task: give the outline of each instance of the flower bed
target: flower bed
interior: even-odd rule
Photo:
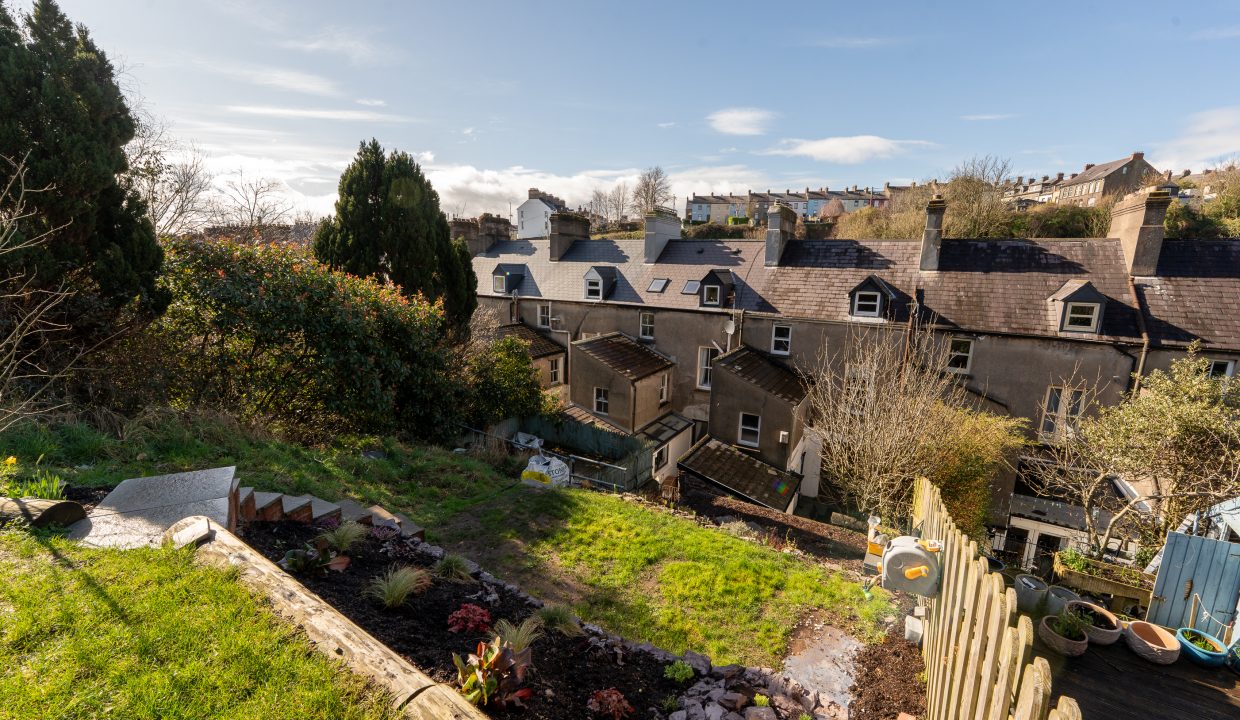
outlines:
[[[1054,573],[1061,583],[1084,592],[1106,595],[1133,600],[1143,607],[1148,607],[1155,577],[1135,568],[1110,564],[1089,559],[1073,552],[1069,551],[1054,554]]]
[[[352,561],[344,572],[304,572],[296,576],[306,586],[354,622],[437,681],[457,685],[457,670],[453,663],[453,652],[463,657],[476,650],[479,642],[490,638],[484,631],[450,632],[448,617],[470,603],[486,610],[493,625],[503,618],[517,625],[536,610],[535,603],[518,590],[473,569],[482,582],[456,583],[437,578],[425,592],[411,596],[403,606],[388,610],[365,594],[373,578],[383,574],[395,563],[429,570],[437,560],[438,548],[372,532],[347,553]],[[484,710],[494,718],[518,717],[551,720],[581,720],[592,716],[587,708],[594,693],[615,687],[635,709],[632,718],[663,717],[687,686],[664,677],[665,669],[673,658],[663,651],[639,652],[610,641],[599,631],[572,638],[547,628],[543,637],[532,644],[532,669],[522,685],[532,691],[523,708],[488,706]],[[303,547],[321,531],[317,527],[288,523],[252,523],[239,533],[251,546],[273,561],[281,560],[287,551]]]

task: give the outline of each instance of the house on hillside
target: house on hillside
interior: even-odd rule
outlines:
[[[1134,152],[1131,156],[1101,164],[1086,164],[1082,172],[1073,174],[1057,183],[1050,200],[1058,204],[1085,207],[1093,207],[1106,197],[1121,197],[1139,189],[1147,177],[1158,172],[1144,157],[1143,152]]]
[[[567,352],[564,346],[554,341],[543,331],[537,330],[519,322],[499,326],[496,330],[496,336],[500,338],[513,337],[527,344],[530,358],[539,377],[540,384],[544,389],[551,390],[562,388],[568,382],[567,373]],[[549,327],[549,318],[539,318],[540,321],[546,320],[548,324],[539,326],[544,328]]]
[[[528,199],[519,205],[517,209],[517,224],[516,239],[545,238],[551,235],[550,219],[552,214],[567,211],[567,207],[562,199],[550,194],[542,192],[535,187],[528,190]]]

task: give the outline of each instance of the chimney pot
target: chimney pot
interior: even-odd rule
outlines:
[[[1131,160],[1140,160],[1144,158],[1144,153],[1140,151],[1132,153]]]
[[[939,266],[939,259],[941,247],[943,221],[946,205],[941,194],[936,193],[926,207],[926,221],[921,244],[920,271],[937,271]]]
[[[1063,172],[1059,172],[1056,177],[1056,181],[1060,181],[1064,179],[1064,174]]]
[[[1084,170],[1087,171],[1096,165],[1088,162],[1084,167]]]

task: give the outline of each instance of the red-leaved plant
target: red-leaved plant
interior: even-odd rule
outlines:
[[[591,696],[587,704],[587,708],[596,715],[612,718],[612,720],[621,720],[634,712],[634,709],[619,690],[615,687],[607,689],[595,691]]]
[[[487,610],[474,604],[466,603],[461,605],[459,609],[450,614],[448,618],[448,629],[454,633],[465,631],[476,634],[487,633],[491,628],[492,618]]]

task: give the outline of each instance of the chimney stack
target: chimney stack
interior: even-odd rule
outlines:
[[[939,267],[939,262],[942,239],[943,220],[946,208],[946,204],[941,194],[935,194],[926,207],[926,222],[921,244],[920,271],[937,271]]]
[[[1138,151],[1131,154],[1131,160],[1142,160],[1144,156],[1143,152]]]
[[[1096,165],[1092,163],[1086,163],[1084,167],[1084,171],[1087,171]]]
[[[550,217],[549,260],[553,262],[559,261],[577,240],[588,240],[590,224],[588,219],[577,215],[565,213],[552,213]]]
[[[1155,274],[1164,238],[1164,219],[1172,198],[1166,186],[1131,193],[1114,205],[1108,236],[1120,240],[1129,274],[1133,276],[1150,276]]]
[[[789,239],[793,237],[797,218],[796,213],[786,205],[776,203],[771,205],[767,213],[768,224],[765,236],[765,266],[770,267],[778,266],[785,247]]]
[[[1064,174],[1063,172],[1059,172],[1056,177],[1056,181],[1062,181],[1064,178]]]
[[[681,223],[678,217],[657,211],[647,212],[644,218],[644,225],[645,237],[643,262],[647,264],[655,263],[671,239],[675,237],[680,237]]]

